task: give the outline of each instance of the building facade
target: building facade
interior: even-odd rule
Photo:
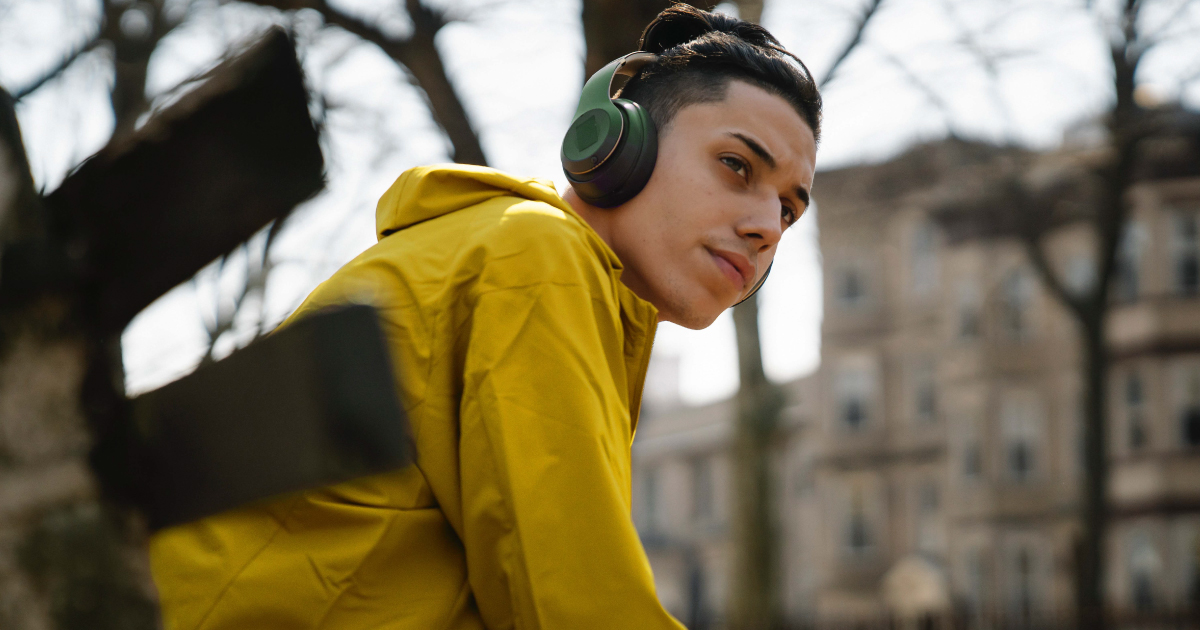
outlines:
[[[1044,168],[1087,158],[1086,146],[1038,156],[962,141],[946,141],[916,148],[887,163],[820,173],[817,198],[824,285],[822,360],[817,373],[784,385],[789,401],[778,437],[776,488],[783,609],[794,622],[878,620],[887,617],[997,619],[1033,624],[1070,615],[1082,464],[1080,349],[1074,322],[1043,284],[1019,240],[997,228],[946,209],[962,190],[982,186],[1016,161],[1032,159]],[[1120,249],[1108,337],[1111,351],[1109,449],[1112,464],[1107,589],[1117,609],[1145,612],[1194,608],[1200,593],[1200,175],[1186,169],[1140,180],[1133,193],[1133,212]],[[730,533],[733,404],[726,401],[701,408],[651,408],[634,444],[635,518],[654,567],[662,601],[691,627],[721,627],[725,616],[733,548]],[[1078,222],[1064,221],[1048,235],[1051,263],[1069,287],[1082,290],[1095,280],[1091,233]]]

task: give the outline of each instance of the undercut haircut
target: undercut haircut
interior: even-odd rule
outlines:
[[[785,50],[775,37],[763,27],[728,15],[706,11],[681,3],[664,10],[644,30],[639,43],[639,50],[657,54],[659,58],[647,66],[621,90],[620,97],[637,102],[646,109],[660,133],[664,133],[680,110],[691,104],[720,102],[725,98],[730,81],[739,80],[756,86],[787,101],[810,127],[817,143],[820,139],[821,97],[811,74],[801,60]]]

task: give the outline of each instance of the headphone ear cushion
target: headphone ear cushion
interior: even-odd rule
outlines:
[[[624,118],[624,132],[612,153],[591,172],[578,175],[564,172],[578,195],[590,204],[605,208],[617,206],[633,198],[644,188],[653,172],[657,157],[657,133],[653,122],[644,108],[635,102],[619,98],[612,101]]]

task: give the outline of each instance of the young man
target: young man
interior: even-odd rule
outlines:
[[[339,303],[368,303],[377,306],[398,370],[398,387],[416,444],[415,467],[289,496],[162,532],[152,542],[152,563],[168,629],[320,628],[355,629],[679,629],[657,600],[650,568],[630,518],[630,452],[654,330],[659,320],[699,329],[754,290],[771,263],[782,233],[805,211],[813,178],[821,102],[810,76],[764,29],[735,19],[678,5],[661,14],[644,32],[641,49],[651,53],[590,82],[562,152],[573,185],[560,197],[550,185],[478,167],[442,166],[407,170],[381,199],[377,209],[378,242],[315,290],[293,318]],[[608,128],[609,75],[635,74],[616,102],[628,117]],[[625,166],[615,171],[602,168],[609,158]],[[602,102],[586,105],[599,88]]]

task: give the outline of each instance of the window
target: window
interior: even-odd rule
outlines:
[[[866,295],[865,280],[861,271],[855,268],[845,268],[840,271],[836,282],[837,296],[842,305],[849,307],[859,306],[865,301]]]
[[[1137,612],[1142,613],[1152,612],[1156,607],[1157,601],[1155,584],[1157,575],[1162,565],[1162,561],[1148,533],[1141,530],[1132,533],[1129,540],[1128,553],[1130,606]]]
[[[930,481],[926,481],[919,486],[918,497],[918,505],[919,509],[922,514],[931,514],[936,513],[939,507],[939,495],[938,488],[935,482]]]
[[[957,299],[957,335],[960,339],[969,340],[978,338],[981,332],[981,305],[980,292],[977,285],[973,282],[964,282],[959,285]]]
[[[849,512],[846,529],[846,546],[853,555],[861,555],[869,551],[873,543],[872,537],[868,522],[863,491],[860,486],[856,485],[851,488]]]
[[[1200,521],[1189,519],[1179,519],[1175,525],[1173,551],[1173,557],[1178,559],[1177,568],[1177,582],[1180,588],[1179,599],[1185,609],[1200,610]]]
[[[1116,299],[1123,301],[1132,301],[1137,299],[1140,293],[1140,282],[1141,260],[1146,238],[1145,229],[1138,223],[1132,222],[1126,225],[1122,233],[1116,256],[1114,273],[1115,277],[1114,295]]]
[[[957,433],[958,444],[962,446],[957,460],[963,479],[967,482],[976,482],[983,476],[983,456],[980,438],[981,432],[979,413],[970,412],[957,417],[949,428]]]
[[[1190,365],[1180,369],[1179,376],[1182,383],[1179,408],[1178,412],[1181,432],[1181,439],[1183,446],[1191,448],[1200,447],[1200,368]]]
[[[923,361],[914,370],[912,381],[915,417],[919,423],[933,423],[936,419],[936,395],[933,365],[927,361]]]
[[[983,609],[987,592],[987,570],[984,550],[977,546],[968,550],[965,555],[966,599],[972,615],[977,618],[983,614]]]
[[[692,464],[693,470],[692,501],[693,517],[702,522],[713,518],[713,475],[712,464],[708,456],[695,459]]]
[[[1131,451],[1138,451],[1146,445],[1147,438],[1143,384],[1140,375],[1136,372],[1132,372],[1127,375],[1125,385],[1125,398],[1127,418],[1128,438],[1129,447]]]
[[[1068,287],[1077,294],[1082,294],[1092,289],[1095,282],[1095,267],[1092,256],[1088,254],[1075,254],[1068,259],[1065,276],[1065,280]]]
[[[1026,271],[1019,269],[1011,272],[1003,279],[1001,301],[1001,320],[1004,330],[1010,337],[1018,339],[1027,337],[1031,330],[1030,315],[1029,311],[1032,304],[1034,287],[1033,280]]]
[[[975,440],[971,440],[966,446],[963,453],[963,474],[969,480],[978,480],[982,475],[982,455],[979,443]]]
[[[1035,476],[1038,466],[1037,446],[1041,435],[1041,417],[1040,408],[1033,394],[1026,392],[1007,396],[1001,403],[1001,428],[1003,436],[1003,447],[1006,471],[1010,480],[1019,483],[1029,482]]]
[[[1189,447],[1195,447],[1200,446],[1200,407],[1193,404],[1184,409],[1182,420],[1184,444]]]
[[[841,423],[845,428],[855,431],[863,428],[870,422],[870,400],[874,390],[872,374],[869,370],[857,366],[844,368],[838,375],[836,385],[838,406],[837,413]]]
[[[919,550],[930,552],[936,552],[940,542],[940,534],[939,511],[940,503],[939,490],[936,482],[928,480],[923,482],[917,487],[916,506],[917,510],[916,527],[916,545]]]
[[[937,286],[938,280],[937,251],[937,234],[934,225],[926,220],[918,223],[913,234],[910,264],[911,284],[914,295],[921,297],[928,297]]]
[[[1198,222],[1199,216],[1195,213],[1180,213],[1175,216],[1173,258],[1173,265],[1177,292],[1182,295],[1195,295],[1200,289],[1200,226]]]
[[[1025,481],[1031,476],[1033,468],[1033,450],[1032,446],[1028,441],[1022,440],[1016,440],[1009,443],[1007,452],[1009,469],[1012,478],[1017,481]]]
[[[1033,585],[1034,571],[1034,555],[1029,547],[1021,546],[1013,556],[1013,565],[1011,570],[1013,583],[1011,594],[1010,604],[1014,618],[1020,625],[1027,627],[1032,623],[1034,615],[1034,589]]]

